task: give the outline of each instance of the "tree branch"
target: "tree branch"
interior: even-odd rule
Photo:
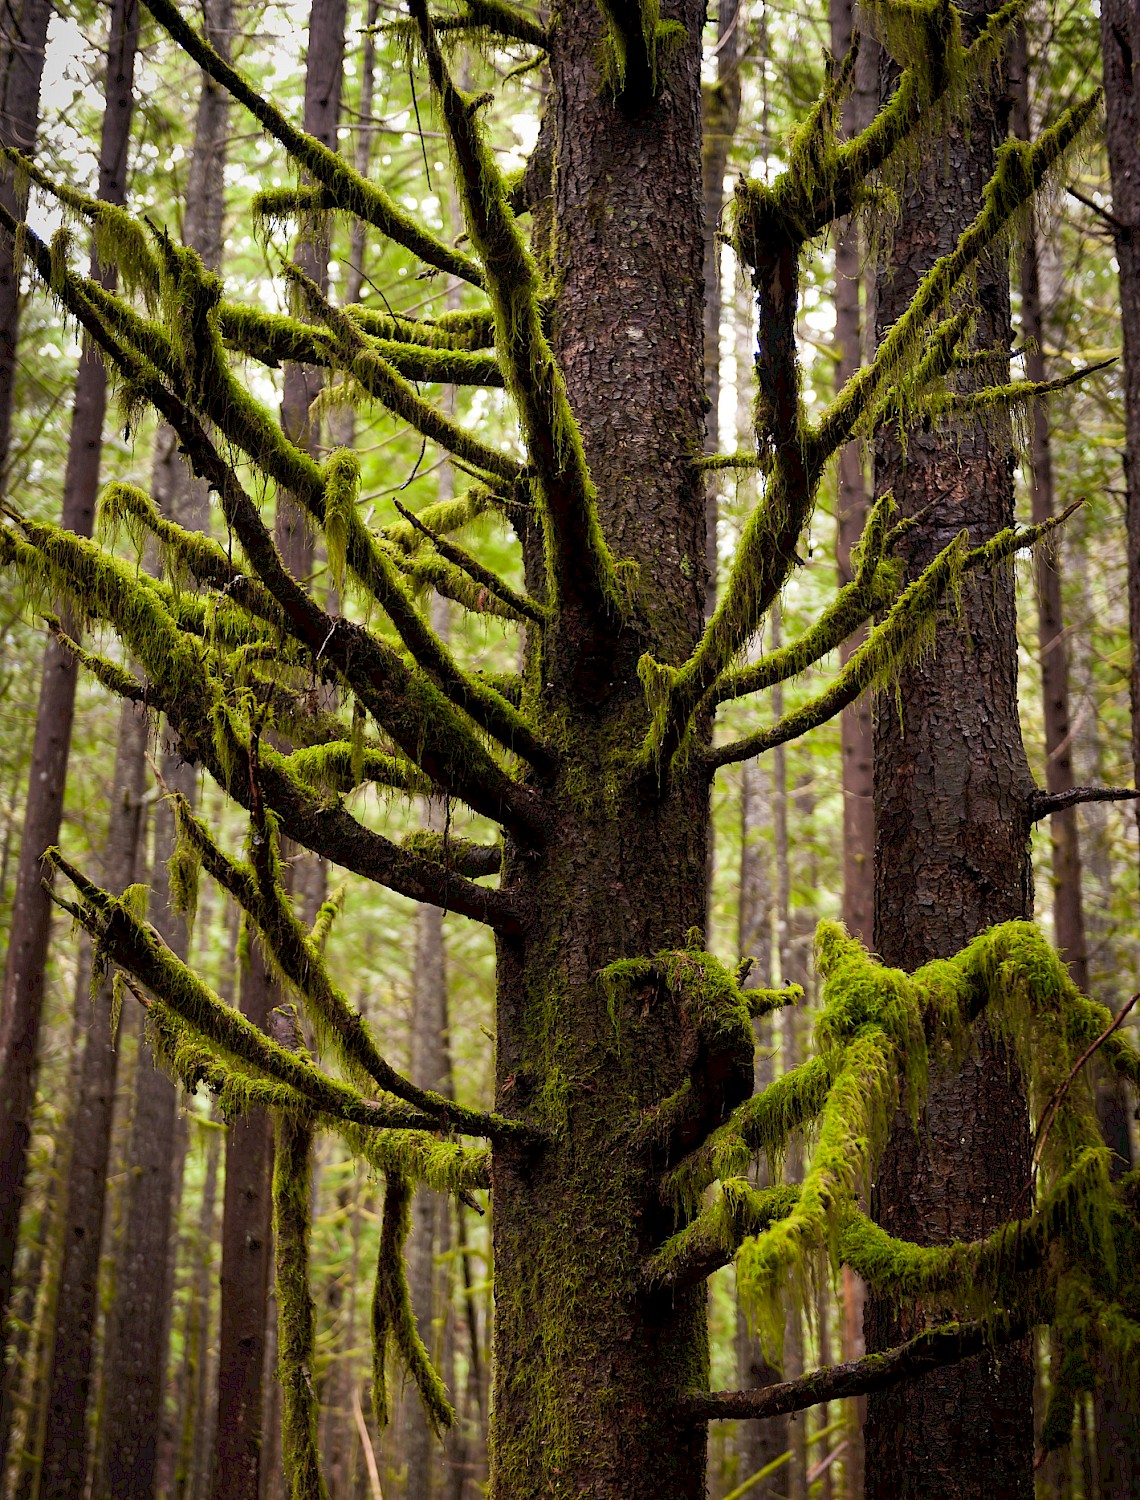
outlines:
[[[408,0],[456,161],[468,232],[484,266],[495,310],[497,352],[507,385],[517,407],[530,461],[541,496],[552,574],[550,590],[596,625],[619,613],[620,597],[612,561],[602,532],[582,442],[561,375],[543,329],[536,267],[507,203],[502,178],[479,129],[476,113],[479,102],[459,93],[448,72],[424,0]]]
[[[827,1402],[881,1390],[1023,1338],[1029,1332],[1030,1322],[1016,1316],[1005,1320],[949,1324],[923,1333],[893,1349],[844,1364],[824,1368],[794,1380],[753,1390],[713,1392],[684,1397],[679,1404],[682,1417],[691,1421],[738,1419],[763,1419],[803,1410]]]
[[[1039,789],[1029,798],[1029,820],[1034,823],[1068,808],[1082,803],[1135,801],[1140,797],[1140,791],[1130,788],[1087,786],[1076,786],[1066,790],[1052,793]]]
[[[294,125],[250,85],[185,20],[171,0],[145,0],[152,15],[198,66],[242,104],[331,197],[335,207],[357,216],[431,266],[479,287],[484,284],[481,270],[470,258],[442,243],[402,209],[379,186],[361,176],[342,157]]]

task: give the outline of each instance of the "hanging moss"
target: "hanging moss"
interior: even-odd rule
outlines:
[[[315,1388],[315,1317],[309,1282],[310,1190],[312,1130],[308,1123],[281,1113],[276,1119],[273,1182],[273,1212],[278,1326],[278,1372],[282,1396],[281,1421],[283,1463],[291,1500],[328,1500],[328,1491],[321,1468],[318,1439],[319,1409]]]
[[[377,1425],[383,1429],[388,1420],[386,1365],[389,1355],[402,1364],[415,1383],[431,1428],[439,1435],[454,1423],[455,1415],[443,1383],[430,1360],[415,1321],[405,1272],[404,1247],[411,1224],[411,1187],[400,1172],[390,1171],[387,1176],[377,1269],[372,1302],[373,1373],[373,1407]]]

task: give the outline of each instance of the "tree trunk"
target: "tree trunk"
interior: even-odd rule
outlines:
[[[412,1011],[411,1078],[418,1086],[438,1092],[450,1092],[446,950],[442,909],[423,905],[418,912]],[[434,1354],[433,1328],[436,1312],[435,1254],[447,1202],[430,1188],[420,1186],[412,1204],[412,1228],[408,1251],[408,1281],[412,1308],[427,1348]],[[416,1392],[410,1390],[403,1428],[403,1450],[406,1463],[405,1494],[412,1500],[429,1500],[435,1491],[437,1445]],[[448,812],[443,804],[434,800],[426,807],[423,826],[443,834]],[[432,623],[440,639],[447,640],[448,601],[433,598]],[[442,472],[450,480],[450,465],[445,465]]]
[[[77,996],[77,1004],[92,1008],[85,1035],[66,1192],[66,1220],[58,1296],[63,1315],[58,1319],[48,1381],[47,1414],[39,1494],[41,1500],[68,1500],[85,1489],[88,1467],[88,1415],[98,1306],[98,1286],[119,1050],[112,1021],[112,980],[105,976],[93,1001],[86,994]],[[137,706],[125,700],[122,709],[102,881],[109,890],[120,892],[137,879],[149,719]]]
[[[739,56],[744,38],[743,0],[717,0],[716,81],[703,89],[702,189],[705,237],[703,250],[705,391],[708,404],[706,415],[706,452],[717,453],[719,445],[720,343],[723,301],[720,270],[722,246],[717,237],[724,200],[724,185],[729,151],[738,125],[741,102]],[[710,475],[706,493],[706,618],[711,618],[716,606],[718,560],[717,555],[718,479]]]
[[[48,25],[52,10],[51,0],[26,0],[17,15],[15,1],[5,6],[0,23],[0,145],[33,155],[39,126],[40,94]],[[0,231],[0,493],[6,492],[16,367],[20,298],[20,278],[16,271],[12,245],[6,234]],[[0,203],[18,219],[22,217],[22,206],[11,171],[0,171]]]
[[[1140,776],[1140,15],[1132,0],[1102,0],[1100,11],[1101,42],[1106,111],[1106,137],[1113,198],[1113,238],[1119,273],[1122,334],[1125,437],[1124,466],[1126,487],[1129,613],[1131,646],[1132,758],[1135,772]]]
[[[45,650],[34,742],[0,1018],[0,1328],[5,1322],[9,1305],[35,1093],[52,902],[43,887],[42,854],[57,841],[61,821],[77,676],[75,660],[53,640]],[[85,347],[78,370],[64,484],[62,526],[83,536],[91,535],[98,486],[107,379],[100,355]],[[112,10],[99,169],[99,195],[108,201],[121,203],[125,197],[127,155],[133,99],[133,74],[138,25],[136,0],[116,0]],[[92,271],[109,287],[114,284],[114,268],[98,266],[96,256]]]
[[[272,1250],[272,1119],[262,1110],[253,1110],[230,1124],[227,1134],[222,1227],[221,1306],[218,1342],[217,1411],[211,1492],[214,1500],[258,1500],[263,1430],[263,1378]],[[264,1031],[278,995],[257,941],[250,935],[247,962],[241,985],[241,1012]]]
[[[874,804],[873,799],[873,743],[870,696],[865,694],[841,714],[841,750],[843,805],[843,919],[850,933],[865,943],[871,942],[873,921]],[[862,364],[860,293],[862,259],[857,225],[851,221],[835,228],[835,384],[838,391]],[[869,505],[862,440],[846,444],[840,453],[837,480],[837,562],[840,585],[846,585],[853,578],[852,553],[862,534]],[[868,126],[874,115],[877,99],[874,44],[864,39],[856,66],[856,87],[843,104],[842,131],[848,138]],[[831,53],[841,60],[851,48],[852,32],[852,0],[830,0]],[[844,642],[839,652],[844,665],[867,636],[864,625]]]
[[[109,1315],[105,1357],[104,1427],[93,1492],[96,1500],[150,1500],[155,1490],[169,1329],[172,1216],[178,1161],[177,1088],[140,1045],[137,1061],[129,1158],[131,1172],[114,1302]],[[223,186],[228,103],[220,90],[205,84],[200,94],[185,221],[186,239],[213,269],[220,265]],[[184,527],[204,530],[208,525],[208,498],[201,483],[192,482],[169,428],[162,424],[157,435],[153,477],[154,497],[166,515]],[[156,808],[151,919],[167,944],[182,957],[188,951],[189,935],[184,919],[171,906],[166,864],[174,843],[173,817],[166,802]],[[184,763],[168,733],[164,735],[162,770],[166,786],[194,800],[198,781],[192,766]],[[228,0],[213,0],[207,10],[207,25],[216,44],[227,48],[233,17]]]
[[[1032,887],[1025,799],[1031,786],[1017,712],[1015,606],[1011,571],[966,590],[963,628],[949,620],[940,627],[936,653],[902,674],[902,724],[893,700],[884,698],[875,719],[876,888],[875,945],[885,962],[911,970],[936,957],[949,956],[994,922],[1030,916]],[[981,1026],[973,1052],[955,1077],[935,1067],[918,1133],[899,1117],[871,1194],[874,1216],[892,1233],[927,1245],[980,1236],[1025,1210],[1028,1175],[1028,1118],[1022,1087],[1006,1056]],[[872,1500],[1032,1497],[1032,1364],[1027,1341],[996,1357],[985,1355],[868,1399],[866,1488]],[[926,521],[904,544],[910,576],[964,527],[976,543],[1013,523],[1012,451],[1005,436],[965,424],[948,434],[911,429],[904,451],[896,433],[883,429],[876,439],[876,490],[892,489],[903,515],[926,511]],[[933,165],[921,168],[907,194],[878,291],[879,336],[894,322],[930,261],[949,250],[975,213],[1004,129],[990,99],[952,128]],[[1008,380],[1009,289],[1000,253],[979,268],[978,346],[994,351],[980,380]],[[921,1314],[871,1297],[867,1314],[868,1348],[886,1348],[913,1330]]]
[[[494,1150],[495,1348],[490,1494],[497,1500],[544,1500],[588,1494],[595,1500],[697,1500],[704,1495],[704,1431],[678,1428],[670,1399],[708,1381],[705,1289],[648,1299],[638,1289],[638,1263],[673,1219],[658,1203],[650,1161],[627,1143],[641,1113],[678,1088],[682,1075],[676,998],[659,993],[648,1016],[638,1000],[615,1011],[620,1046],[597,975],[615,959],[676,946],[704,922],[708,788],[687,769],[651,800],[607,776],[607,761],[630,754],[644,731],[646,707],[635,664],[646,648],[665,661],[681,661],[701,630],[705,601],[705,489],[688,456],[702,449],[702,373],[699,46],[703,8],[690,0],[670,11],[686,28],[657,100],[635,114],[616,107],[599,76],[603,20],[594,0],[571,0],[559,11],[550,100],[558,168],[553,180],[556,276],[563,291],[553,336],[596,486],[601,519],[616,551],[652,576],[662,604],[651,619],[639,610],[615,648],[598,654],[577,611],[564,609],[559,629],[530,644],[524,703],[566,745],[565,772],[552,784],[549,844],[539,858],[519,858],[508,845],[504,882],[528,913],[520,937],[500,940],[496,1062],[498,1104],[551,1130],[552,1144],[532,1163],[507,1146]]]
[[[171,1500],[194,1500],[198,1493],[196,1483],[202,1434],[209,1429],[208,1406],[210,1359],[210,1301],[213,1240],[216,1232],[216,1207],[219,1155],[218,1126],[210,1119],[205,1142],[206,1164],[186,1319],[183,1394],[178,1446]]]

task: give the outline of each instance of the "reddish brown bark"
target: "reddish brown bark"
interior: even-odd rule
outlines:
[[[59,837],[77,677],[75,661],[53,640],[45,652],[0,1015],[0,1326],[9,1306],[35,1092],[52,903],[44,890],[41,856]],[[90,537],[97,494],[107,382],[101,356],[88,347],[81,357],[76,384],[64,487],[62,525],[81,535]],[[137,0],[117,0],[112,11],[105,92],[106,102],[99,162],[99,195],[110,202],[124,201],[137,31]],[[108,287],[114,284],[114,270],[96,265],[92,268]]]
[[[45,57],[47,31],[52,9],[50,0],[8,0],[0,16],[0,144],[31,155],[35,148],[39,122],[40,90]],[[20,306],[20,284],[15,269],[12,244],[6,233],[0,233],[0,491],[6,487],[17,358],[17,341]],[[11,173],[0,170],[0,203],[15,217],[22,218],[21,205]]]
[[[47,1412],[39,1493],[41,1500],[66,1500],[84,1490],[88,1467],[88,1415],[98,1306],[98,1287],[119,1051],[112,1025],[112,980],[106,977],[93,999],[84,993],[76,998],[87,1014],[66,1192],[66,1217],[58,1291],[58,1317],[48,1381]],[[102,878],[106,888],[119,892],[138,878],[148,719],[129,701],[122,708]]]
[[[873,799],[873,746],[870,698],[865,695],[841,714],[841,744],[843,800],[843,919],[850,933],[865,942],[871,942],[873,915],[874,804]],[[851,222],[837,227],[835,241],[835,378],[837,390],[859,369],[862,351],[860,292],[862,270],[858,228]],[[837,481],[837,566],[841,585],[852,579],[852,551],[863,532],[869,501],[862,442],[851,442],[840,451]],[[856,66],[856,87],[843,105],[842,126],[845,136],[856,134],[871,122],[877,101],[876,48],[864,39]],[[853,33],[851,0],[830,0],[831,54],[841,60],[850,48]],[[841,661],[845,663],[867,635],[864,626],[841,647]]]
[[[1008,571],[966,592],[964,628],[943,624],[936,653],[901,677],[902,714],[885,698],[875,720],[876,881],[875,946],[886,962],[910,970],[935,957],[948,956],[995,922],[1030,915],[1032,889],[1026,801],[1032,786],[1020,735],[1016,691],[1017,648],[1012,574]],[[984,1235],[1020,1211],[1028,1177],[1028,1116],[1020,1080],[983,1028],[974,1051],[956,1076],[935,1071],[917,1134],[900,1116],[871,1193],[874,1216],[893,1234],[925,1245]],[[1032,1364],[1025,1342],[997,1356],[987,1354],[868,1399],[866,1488],[872,1500],[1028,1499],[1033,1495]],[[911,576],[964,527],[976,543],[1013,522],[1012,460],[1009,439],[965,424],[949,434],[915,427],[904,448],[893,430],[876,435],[876,491],[892,489],[903,515],[926,511],[925,523],[907,539],[905,554]],[[920,168],[903,201],[901,216],[877,286],[880,334],[896,320],[927,265],[950,248],[975,214],[1005,126],[991,96],[950,129],[935,162]],[[1005,380],[1011,335],[1008,279],[1001,254],[979,267],[977,343],[993,353],[981,380]],[[866,1319],[868,1348],[883,1350],[917,1330],[922,1313],[871,1298]]]
[[[214,1500],[258,1500],[263,1432],[263,1381],[269,1280],[272,1255],[272,1121],[264,1111],[252,1111],[246,1117],[232,1121],[227,1134],[222,1231],[221,1306],[218,1338],[217,1411],[211,1492]],[[259,945],[252,940],[241,985],[241,1013],[264,1030],[278,997],[275,982],[267,970]]]

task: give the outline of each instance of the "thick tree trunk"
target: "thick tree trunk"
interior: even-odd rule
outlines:
[[[885,698],[875,722],[876,885],[875,946],[886,962],[910,970],[935,957],[948,956],[995,922],[1030,915],[1032,887],[1025,802],[1030,783],[1017,714],[1015,610],[1012,573],[1005,571],[966,591],[963,628],[948,620],[940,630],[936,653],[902,675],[903,718]],[[1024,1210],[1028,1171],[1028,1117],[1020,1081],[984,1027],[959,1074],[933,1069],[929,1095],[917,1135],[900,1116],[871,1194],[874,1216],[892,1233],[927,1245],[983,1235]],[[1032,1364],[1024,1343],[995,1357],[982,1356],[868,1399],[866,1487],[872,1500],[1032,1497]],[[1013,521],[1012,461],[1009,441],[974,425],[947,434],[912,429],[904,451],[895,433],[883,430],[876,442],[876,490],[891,488],[904,515],[926,510],[925,523],[907,539],[906,558],[911,575],[964,527],[977,543]],[[951,131],[934,165],[922,168],[904,201],[889,258],[877,283],[879,335],[894,322],[929,263],[950,249],[976,212],[1004,126],[990,101]],[[1008,282],[1000,254],[980,268],[978,345],[994,351],[984,380],[1006,380],[1010,331]],[[868,1348],[883,1348],[906,1336],[921,1313],[871,1298],[867,1315]]]
[[[45,650],[36,728],[0,1014],[0,1328],[4,1324],[9,1304],[35,1092],[51,909],[51,902],[43,886],[42,854],[59,838],[77,675],[74,659],[53,640]],[[107,379],[100,355],[86,348],[79,363],[64,485],[62,526],[86,537],[91,535],[98,486]],[[112,10],[105,90],[106,105],[100,151],[99,196],[120,204],[125,197],[127,155],[133,99],[133,76],[138,24],[136,0],[117,0]],[[114,270],[92,266],[107,287],[114,283]]]
[[[185,1327],[184,1346],[184,1374],[177,1451],[171,1494],[173,1500],[195,1500],[199,1492],[196,1482],[202,1448],[201,1437],[211,1429],[208,1407],[210,1360],[210,1306],[212,1249],[216,1228],[217,1181],[220,1152],[217,1125],[211,1120],[205,1145],[206,1164]]]
[[[563,770],[551,789],[550,843],[537,859],[508,854],[504,881],[527,914],[522,936],[499,942],[497,1089],[499,1105],[550,1130],[552,1142],[534,1162],[495,1148],[495,1353],[490,1493],[497,1500],[545,1500],[589,1494],[593,1500],[698,1500],[704,1493],[704,1431],[678,1428],[670,1399],[708,1379],[704,1289],[649,1300],[638,1288],[638,1262],[673,1224],[656,1199],[653,1164],[630,1143],[640,1115],[682,1082],[677,1001],[668,993],[609,1012],[597,971],[615,960],[682,944],[690,927],[703,928],[708,796],[705,784],[683,770],[657,800],[623,787],[605,768],[635,751],[647,719],[635,663],[646,648],[665,661],[681,661],[700,632],[705,602],[705,512],[703,486],[689,456],[701,449],[702,363],[699,43],[704,8],[690,0],[662,9],[685,24],[686,36],[656,102],[634,116],[615,105],[598,73],[603,16],[592,0],[570,0],[557,12],[550,98],[558,168],[553,184],[559,305],[554,338],[596,485],[602,522],[617,556],[635,561],[662,601],[654,617],[636,616],[603,659],[590,650],[576,614],[568,610],[540,660],[532,643],[525,690],[528,711],[563,743]]]
[[[39,125],[41,83],[46,51],[47,28],[52,11],[50,0],[27,0],[18,8],[18,0],[10,0],[0,17],[0,145],[33,154]],[[15,380],[20,302],[20,279],[15,268],[12,242],[0,231],[0,493],[6,491]],[[22,208],[11,171],[0,171],[0,203],[17,218],[22,217]]]
[[[66,1219],[58,1296],[64,1315],[57,1320],[48,1384],[47,1417],[39,1492],[40,1500],[67,1500],[84,1490],[88,1466],[88,1414],[98,1307],[98,1286],[119,1050],[112,1022],[112,982],[110,976],[104,978],[93,1001],[83,993],[76,1002],[91,1009],[85,1032],[66,1193]],[[122,708],[103,872],[104,887],[119,893],[137,878],[149,720],[135,705],[125,701]]]
[[[218,1342],[217,1411],[211,1492],[214,1500],[258,1500],[263,1429],[263,1378],[272,1246],[272,1121],[264,1111],[256,1110],[230,1124],[227,1134],[222,1227],[221,1306]],[[257,942],[251,936],[246,967],[241,981],[241,1009],[246,1018],[265,1030],[278,994]]]

